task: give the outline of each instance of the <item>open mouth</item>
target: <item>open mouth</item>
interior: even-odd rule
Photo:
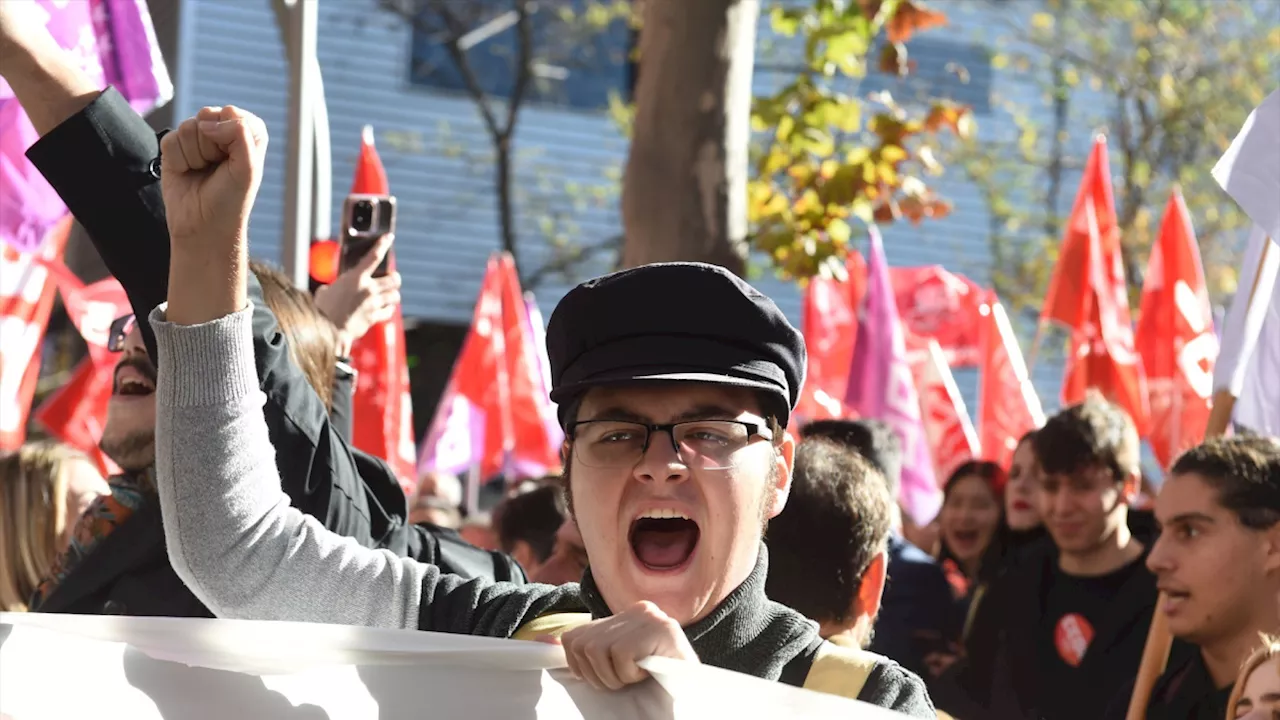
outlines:
[[[979,532],[976,530],[955,530],[952,535],[957,544],[966,545],[976,544],[979,540]]]
[[[683,568],[692,558],[700,536],[700,530],[696,522],[679,512],[671,510],[652,510],[644,513],[632,522],[629,539],[634,556],[643,567],[653,572],[672,572]]]
[[[117,396],[134,397],[141,397],[152,395],[155,390],[154,379],[149,377],[139,369],[131,366],[123,366],[117,372],[114,385],[113,394]]]

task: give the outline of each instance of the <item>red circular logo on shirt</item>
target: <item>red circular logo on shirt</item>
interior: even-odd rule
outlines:
[[[1076,613],[1069,613],[1060,618],[1055,629],[1055,643],[1057,651],[1064,662],[1072,667],[1078,667],[1082,661],[1089,646],[1094,636],[1094,629],[1085,617]]]

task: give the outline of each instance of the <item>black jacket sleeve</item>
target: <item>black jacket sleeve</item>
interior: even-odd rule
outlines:
[[[356,378],[355,371],[346,362],[340,361],[336,363],[330,413],[330,417],[336,431],[348,444],[353,443],[353,400]]]
[[[108,89],[79,113],[72,116],[31,147],[27,154],[87,231],[108,269],[120,282],[128,296],[151,357],[157,356],[154,336],[146,321],[151,310],[166,300],[170,251],[164,205],[160,187],[159,138],[115,89]],[[289,359],[283,334],[262,299],[260,286],[251,275],[249,292],[255,308],[253,320],[255,350],[261,388],[267,397],[264,412],[280,462],[282,487],[297,508],[323,521],[328,528],[370,546],[375,546],[366,492],[346,446],[332,429],[326,409],[299,369]]]
[[[937,719],[937,714],[923,681],[919,676],[904,669],[895,662],[887,661],[876,664],[858,696],[859,700],[879,707],[891,709],[911,717]]]

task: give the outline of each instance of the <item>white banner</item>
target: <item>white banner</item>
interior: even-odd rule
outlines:
[[[477,637],[314,624],[223,620],[0,613],[0,715],[6,720],[35,720],[84,717],[139,720],[365,719],[369,720],[510,718],[524,720],[595,718],[682,720],[686,718],[825,718],[892,719],[901,715],[851,700],[815,693],[714,668],[655,657],[642,662],[654,679],[617,692],[597,691],[568,675],[558,646]]]

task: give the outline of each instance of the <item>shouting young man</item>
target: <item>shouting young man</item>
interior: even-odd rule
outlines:
[[[1227,717],[1228,703],[1240,666],[1258,644],[1260,634],[1280,631],[1276,600],[1280,592],[1280,446],[1274,438],[1213,439],[1185,453],[1174,464],[1156,499],[1156,516],[1163,530],[1146,561],[1166,599],[1160,608],[1174,637],[1183,642],[1176,644],[1167,670],[1153,691],[1147,715],[1150,720],[1214,720]],[[1123,718],[1128,698],[1124,693],[1114,701],[1112,717]]]
[[[261,119],[229,107],[205,109],[163,140],[162,182],[173,246],[169,303],[152,315],[160,352],[157,445],[160,492],[171,561],[180,575],[219,616],[338,623],[532,639],[557,633],[572,671],[597,687],[617,689],[647,677],[637,662],[653,654],[707,664],[864,700],[921,717],[935,717],[922,682],[887,659],[824,642],[810,620],[766,598],[767,556],[761,543],[765,522],[782,510],[790,482],[794,443],[784,430],[802,384],[805,362],[804,341],[771,300],[720,267],[671,263],[626,270],[579,285],[560,302],[549,323],[547,340],[555,399],[566,434],[564,478],[569,510],[581,531],[590,564],[580,585],[521,587],[444,575],[437,567],[347,543],[288,505],[281,494],[274,454],[264,428],[248,325],[251,309],[245,290],[247,224],[265,158],[266,131]]]
[[[963,692],[956,698],[950,688],[941,689],[942,705],[958,717],[1060,720],[1101,717],[1117,692],[1132,679],[1137,669],[1156,599],[1155,579],[1143,565],[1144,547],[1129,530],[1129,505],[1140,491],[1139,439],[1131,418],[1120,408],[1092,393],[1085,401],[1052,416],[1032,440],[1044,473],[1037,500],[1050,540],[993,585],[983,609],[1004,618],[994,637],[968,639],[969,656],[953,676]]]

